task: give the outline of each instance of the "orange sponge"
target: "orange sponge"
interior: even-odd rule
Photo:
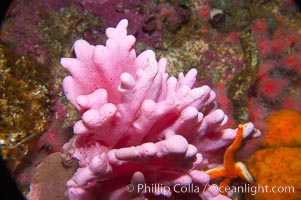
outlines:
[[[301,113],[294,110],[284,109],[286,110],[281,110],[276,112],[269,116],[266,120],[267,131],[263,136],[262,138],[264,146],[286,146],[293,147],[300,146],[301,144]]]

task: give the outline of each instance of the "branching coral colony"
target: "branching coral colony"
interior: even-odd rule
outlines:
[[[218,109],[215,100],[216,93],[207,86],[192,88],[196,80],[197,71],[193,68],[185,75],[181,72],[177,78],[168,76],[166,72],[167,61],[163,57],[157,62],[155,54],[152,50],[143,51],[138,57],[133,47],[136,39],[131,35],[127,35],[127,29],[128,21],[124,19],[120,21],[116,28],[109,28],[105,31],[108,38],[105,46],[101,45],[93,46],[82,40],[75,41],[74,47],[76,58],[61,58],[61,64],[72,74],[64,79],[63,86],[67,98],[79,111],[83,118],[74,125],[74,137],[64,147],[64,159],[72,158],[78,160],[79,168],[74,175],[67,183],[67,195],[69,199],[106,199],[118,200],[135,198],[140,199],[176,199],[180,197],[184,199],[230,199],[217,191],[210,191],[210,178],[223,177],[227,180],[240,176],[248,181],[252,180],[247,170],[242,163],[233,164],[233,153],[239,147],[241,138],[245,138],[254,132],[254,127],[251,122],[240,126],[239,131],[232,129],[222,129],[227,121],[227,117],[222,110]],[[221,162],[224,148],[231,144],[237,133],[238,137],[226,152],[224,159],[224,168]],[[181,190],[181,187],[193,187],[193,190]]]

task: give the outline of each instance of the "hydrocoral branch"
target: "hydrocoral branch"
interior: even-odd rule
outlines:
[[[207,86],[192,88],[196,81],[197,71],[193,68],[185,75],[181,72],[177,78],[168,76],[166,72],[167,62],[164,57],[157,61],[154,51],[146,50],[137,56],[133,46],[136,38],[127,34],[127,20],[121,20],[116,28],[108,28],[106,32],[108,39],[105,46],[93,46],[82,40],[75,41],[74,47],[76,58],[62,58],[61,63],[71,74],[63,80],[63,87],[68,99],[79,111],[83,118],[74,125],[74,136],[64,147],[66,157],[77,159],[80,167],[67,184],[67,194],[70,199],[130,199],[136,197],[144,199],[156,196],[161,198],[172,199],[176,198],[179,193],[158,191],[144,192],[136,190],[130,193],[126,191],[126,185],[132,183],[135,189],[138,183],[153,184],[161,184],[161,188],[177,184],[186,186],[194,184],[200,188],[204,188],[209,182],[210,178],[204,171],[204,162],[213,167],[222,163],[210,162],[208,155],[221,154],[220,149],[231,143],[235,137],[237,131],[230,129],[222,129],[228,118],[221,109],[218,109],[215,100],[216,93]],[[205,194],[218,199],[228,198],[219,194],[202,193],[202,189],[192,195],[197,199],[206,198]],[[253,130],[253,126],[250,122],[242,135],[246,138]]]
[[[133,174],[132,180],[136,179],[134,175],[138,172],[149,180],[150,182],[149,173],[154,175],[156,170],[156,180],[160,184],[162,176],[164,182],[169,186],[177,184],[184,185],[194,184],[201,185],[208,183],[209,177],[206,173],[196,170],[191,170],[188,174],[187,171],[195,165],[201,162],[202,156],[197,153],[197,149],[192,145],[189,145],[185,138],[178,135],[174,135],[165,140],[155,143],[147,143],[134,147],[129,147],[118,149],[114,149],[100,155],[94,157],[88,167],[78,170],[72,180],[68,182],[67,186],[72,188],[74,186],[71,193],[69,191],[69,197],[72,195],[77,194],[77,188],[87,185],[95,180],[118,179],[118,177],[122,177],[125,170],[130,174]],[[100,188],[105,182],[101,183],[98,183]],[[172,174],[171,172],[172,168],[176,170]],[[126,189],[123,185],[120,189]],[[112,192],[110,195],[116,196]],[[141,169],[141,165],[145,166]],[[139,169],[140,167],[141,172],[136,169]],[[79,188],[80,191],[83,188]],[[168,197],[171,194],[167,194]]]

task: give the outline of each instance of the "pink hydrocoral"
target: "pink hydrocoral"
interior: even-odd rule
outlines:
[[[105,46],[93,46],[82,40],[75,41],[74,47],[76,58],[62,58],[61,64],[72,74],[64,79],[63,85],[67,98],[82,114],[82,119],[74,125],[75,136],[64,146],[64,150],[73,158],[77,159],[80,167],[67,184],[67,194],[70,199],[128,199],[137,198],[142,199],[158,197],[169,199],[176,199],[179,194],[172,190],[173,186],[195,186],[202,189],[186,194],[187,198],[202,199],[229,199],[221,194],[202,191],[211,179],[203,170],[219,165],[220,160],[208,155],[213,155],[231,142],[236,135],[236,131],[231,129],[220,129],[226,123],[227,118],[223,111],[216,108],[215,93],[207,86],[192,88],[196,80],[197,71],[193,69],[186,74],[180,73],[177,79],[166,74],[166,59],[162,58],[157,63],[154,51],[147,50],[137,56],[133,46],[135,38],[127,33],[127,20],[121,20],[116,28],[108,28],[106,32],[108,39]],[[137,189],[138,184],[159,185],[150,191],[142,191]],[[244,134],[245,137],[253,131],[253,124],[247,124]],[[126,185],[131,184],[134,189],[131,193],[126,191]],[[167,188],[172,188],[168,192]]]

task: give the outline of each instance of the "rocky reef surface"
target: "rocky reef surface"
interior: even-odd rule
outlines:
[[[136,49],[138,53],[146,49],[155,50],[158,57],[166,57],[169,63],[167,71],[170,75],[176,75],[180,72],[186,73],[195,67],[198,71],[196,86],[209,85],[216,93],[216,100],[229,118],[227,126],[232,128],[241,123],[252,121],[261,131],[263,135],[262,139],[251,139],[244,142],[244,148],[235,156],[240,160],[246,161],[253,152],[266,147],[265,135],[273,141],[277,141],[278,136],[269,136],[269,116],[278,111],[289,109],[300,113],[301,79],[301,16],[292,0],[253,1],[245,0],[237,1],[209,0],[187,1],[180,0],[170,1],[130,0],[93,1],[87,0],[35,1],[14,0],[1,26],[0,68],[1,72],[1,92],[0,145],[4,156],[23,192],[27,194],[33,171],[45,157],[52,153],[61,151],[63,144],[70,139],[74,122],[80,119],[80,115],[67,100],[63,92],[61,82],[67,74],[59,64],[60,57],[73,57],[73,42],[81,37],[93,45],[102,44],[106,41],[105,31],[106,27],[114,27],[123,17],[129,20],[128,33],[136,37]],[[274,145],[277,153],[282,149],[277,142],[273,143],[263,154],[272,154]],[[289,129],[281,129],[283,133],[278,138],[284,138]],[[248,167],[253,165],[253,161],[248,161]],[[261,162],[268,163],[270,158],[267,158]],[[256,176],[256,165],[252,171]],[[300,145],[291,147],[299,149]]]

